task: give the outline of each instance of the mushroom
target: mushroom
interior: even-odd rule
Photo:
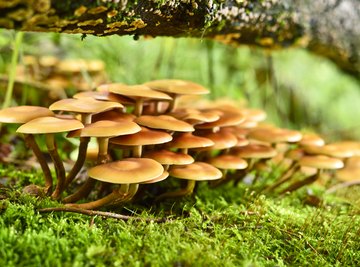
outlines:
[[[124,146],[134,146],[132,156],[138,158],[142,157],[142,145],[150,145],[161,144],[166,143],[172,140],[172,136],[167,133],[160,131],[150,130],[144,127],[141,127],[141,131],[133,134],[119,136],[109,140],[112,144]]]
[[[172,101],[171,101],[169,106],[167,112],[171,112],[176,109],[177,103],[178,98],[182,95],[199,95],[208,94],[209,90],[200,85],[193,82],[183,80],[169,79],[162,80],[155,80],[145,83],[144,85],[148,86],[153,89],[166,93],[172,97]]]
[[[22,124],[39,117],[50,116],[55,115],[48,108],[35,106],[18,106],[16,107],[11,107],[0,110],[0,123],[7,123]],[[45,193],[49,195],[52,193],[52,187],[53,183],[52,179],[51,172],[44,156],[36,142],[32,134],[23,134],[26,144],[30,147],[37,159],[44,175],[45,183]]]
[[[17,129],[17,132],[27,134],[45,134],[46,144],[49,153],[53,161],[55,167],[57,179],[57,184],[52,196],[54,199],[58,199],[60,197],[65,181],[65,171],[63,163],[58,153],[55,141],[55,133],[66,132],[83,128],[85,126],[77,120],[71,119],[62,119],[54,117],[41,117],[32,120],[24,124]]]
[[[143,102],[147,100],[163,100],[168,101],[172,99],[169,95],[150,89],[150,87],[143,85],[126,85],[117,83],[108,84],[102,85],[100,90],[107,90],[110,92],[128,97],[135,100],[136,102],[135,104],[134,115],[141,116],[143,107]]]
[[[306,185],[314,182],[319,179],[320,175],[321,177],[322,170],[331,169],[340,169],[344,167],[344,162],[339,159],[326,156],[322,155],[317,155],[319,156],[306,156],[302,157],[299,161],[300,166],[316,168],[318,170],[315,174],[308,177],[302,180],[295,182],[291,184],[280,193],[283,194],[287,192],[292,192]]]
[[[197,181],[209,181],[219,179],[222,177],[222,172],[213,166],[207,163],[201,162],[193,162],[195,163],[185,165],[177,166],[171,166],[169,172],[170,176],[180,179],[184,179],[187,180],[187,184],[185,188],[176,191],[163,193],[155,199],[156,202],[167,198],[176,197],[180,197],[192,194]]]
[[[89,203],[75,204],[66,204],[66,206],[88,209],[95,209],[107,205],[120,203],[134,196],[137,191],[139,182],[140,183],[153,180],[164,174],[164,170],[161,164],[151,159],[141,158],[129,158],[119,161],[102,164],[89,169],[88,175],[96,180],[114,184],[121,184],[121,186],[113,190],[113,192],[102,198]]]
[[[69,99],[64,99],[56,102],[50,105],[49,109],[55,111],[65,111],[82,115],[81,116],[81,120],[84,125],[90,124],[92,120],[92,116],[98,113],[103,112],[114,109],[119,109],[124,108],[122,104],[115,102],[109,102],[96,100],[89,98],[77,99],[71,98]],[[84,136],[80,138],[80,142],[77,160],[68,174],[65,183],[65,187],[72,182],[81,169],[85,161],[86,157],[86,153],[88,145],[90,138]]]
[[[163,149],[163,150],[145,152],[144,157],[153,159],[163,165],[165,170],[168,170],[169,165],[185,165],[190,164],[194,162],[194,159],[189,155],[182,153],[178,153]]]
[[[116,136],[129,134],[136,133],[142,129],[135,123],[130,121],[117,122],[104,120],[105,121],[98,121],[94,123],[87,125],[82,129],[69,134],[70,137],[78,136],[83,137],[96,137],[99,144],[99,148],[97,160],[97,164],[102,164],[108,162],[109,158],[108,153],[108,143],[110,138]],[[78,191],[64,199],[64,202],[68,203],[71,202],[75,202],[88,195],[95,184],[95,180],[89,178]]]
[[[183,121],[177,119],[171,116],[167,115],[152,116],[150,115],[144,115],[135,119],[135,122],[139,124],[140,125],[155,129],[159,129],[171,131],[182,132],[190,132],[194,131],[194,127],[191,125]]]
[[[207,162],[213,166],[221,170],[222,172],[222,178],[211,183],[210,185],[214,187],[219,185],[226,181],[227,181],[227,174],[228,170],[240,170],[245,169],[248,167],[248,163],[243,159],[233,155],[223,154],[225,155],[221,155],[208,159]]]

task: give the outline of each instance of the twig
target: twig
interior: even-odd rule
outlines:
[[[162,223],[170,221],[172,221],[168,218],[155,218],[157,219],[146,218],[136,217],[119,214],[110,212],[97,211],[93,210],[88,210],[79,208],[67,207],[53,207],[49,208],[40,209],[37,211],[41,213],[60,212],[68,212],[77,213],[90,216],[100,216],[110,218],[118,219],[126,221],[129,220],[140,221],[151,222]]]

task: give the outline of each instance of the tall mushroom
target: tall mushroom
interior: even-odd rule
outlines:
[[[17,129],[17,132],[27,134],[45,134],[46,144],[49,153],[53,161],[55,167],[57,178],[57,184],[52,196],[55,200],[59,198],[63,189],[65,181],[65,169],[62,161],[58,153],[57,148],[55,141],[55,133],[66,132],[83,128],[84,126],[80,121],[72,119],[62,119],[54,117],[41,117],[30,121],[24,124]]]
[[[49,108],[34,106],[19,106],[7,108],[0,110],[0,123],[4,123],[21,124],[25,123],[39,117],[50,116],[54,116],[53,112],[48,109]],[[52,193],[52,188],[53,182],[50,170],[45,158],[35,140],[33,134],[23,134],[26,144],[30,147],[37,159],[44,175],[45,183],[45,193],[49,195]]]
[[[108,143],[110,138],[116,136],[130,134],[135,133],[141,130],[141,129],[136,123],[129,121],[116,122],[112,121],[105,121],[98,121],[94,123],[87,125],[82,129],[71,133],[70,136],[92,137],[96,137],[99,144],[99,148],[97,160],[97,164],[103,164],[109,161],[108,151]],[[64,202],[68,203],[71,202],[75,202],[88,195],[95,184],[95,180],[89,178],[78,191],[64,199]]]
[[[114,109],[122,109],[123,105],[119,103],[115,102],[105,101],[101,101],[89,98],[77,99],[71,98],[57,101],[50,105],[49,109],[55,111],[62,111],[69,112],[81,115],[81,120],[84,125],[90,124],[92,120],[92,116],[95,114],[107,111]],[[65,185],[66,186],[72,182],[81,169],[85,161],[86,157],[86,153],[90,137],[80,137],[80,142],[78,156],[75,163],[66,178]]]

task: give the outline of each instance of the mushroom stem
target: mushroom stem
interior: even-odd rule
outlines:
[[[51,196],[54,199],[59,199],[61,195],[65,181],[65,169],[62,161],[59,154],[58,153],[55,141],[55,136],[53,133],[49,133],[45,135],[46,143],[47,148],[50,155],[54,164],[55,169],[56,173],[57,181],[56,187],[54,191]]]
[[[175,191],[171,192],[167,192],[162,194],[155,199],[155,202],[159,202],[163,200],[163,199],[170,198],[181,197],[185,196],[190,195],[192,194],[196,184],[196,181],[194,180],[187,180],[187,184],[185,188]]]
[[[228,170],[224,169],[220,169],[220,170],[222,173],[222,177],[220,179],[212,181],[209,182],[210,187],[213,188],[217,187],[227,182],[228,180],[229,182],[229,178],[227,176]]]
[[[49,196],[52,192],[52,188],[53,182],[50,169],[48,165],[44,156],[35,140],[34,136],[31,134],[24,134],[24,138],[27,145],[31,148],[41,167],[42,171],[44,175],[45,183],[45,193]]]
[[[92,116],[92,114],[86,113],[82,113],[81,116],[81,122],[85,125],[91,124]]]
[[[300,169],[300,165],[296,164],[298,163],[294,161],[289,167],[278,180],[277,182],[266,188],[263,192],[270,192],[274,190],[276,188],[280,186],[291,179],[294,173],[298,171]]]
[[[81,199],[87,197],[93,188],[96,182],[96,180],[91,178],[88,178],[82,186],[74,193],[63,199],[64,204],[65,203],[69,203],[76,202]]]
[[[78,154],[76,161],[71,170],[67,176],[65,180],[64,189],[70,184],[79,172],[84,164],[86,157],[87,150],[90,139],[89,137],[80,137],[80,142]]]
[[[123,196],[119,191],[118,189],[114,189],[113,192],[106,196],[102,198],[91,202],[79,204],[67,204],[64,206],[71,207],[80,208],[90,210],[98,208],[109,204],[113,202],[122,198]]]
[[[142,154],[142,146],[140,145],[136,146],[134,146],[132,154],[133,154],[133,157],[137,158],[141,158]]]
[[[357,180],[353,181],[349,181],[340,183],[333,186],[326,190],[326,193],[329,194],[333,193],[340,189],[348,187],[355,185],[359,185],[360,184],[360,180]]]
[[[178,101],[178,99],[179,95],[175,94],[170,95],[172,96],[172,101],[170,101],[169,106],[166,112],[168,112],[166,113],[172,112],[176,109]]]
[[[77,201],[88,196],[94,187],[96,183],[96,180],[89,177],[88,178],[82,186],[74,193],[65,198],[64,201],[66,203],[76,202]],[[109,138],[107,137],[100,137],[98,138],[99,148],[97,161],[97,165],[106,163],[109,161],[109,157],[107,152],[108,150],[108,144]]]
[[[135,116],[139,117],[140,116],[141,116],[143,109],[143,100],[144,99],[141,98],[137,99],[137,100],[135,104],[134,112],[133,112]]]
[[[321,173],[321,169],[318,169],[316,174],[310,176],[302,180],[295,182],[294,183],[290,185],[280,193],[282,195],[288,192],[290,193],[306,185],[310,184],[314,182],[320,177]]]

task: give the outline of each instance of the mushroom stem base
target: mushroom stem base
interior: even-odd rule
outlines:
[[[182,197],[185,196],[190,195],[193,193],[196,183],[196,181],[194,180],[188,180],[187,183],[186,187],[177,191],[170,192],[164,193],[159,196],[155,199],[155,202],[159,202],[163,200],[163,199],[172,198]]]

